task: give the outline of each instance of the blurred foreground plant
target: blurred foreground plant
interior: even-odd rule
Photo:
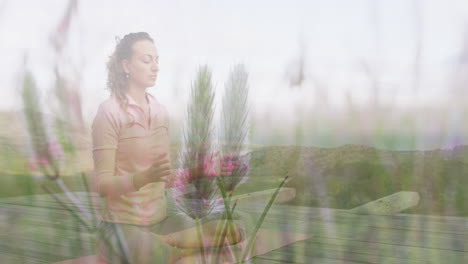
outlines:
[[[212,144],[213,136],[213,116],[215,111],[213,86],[211,80],[211,72],[207,66],[201,66],[192,85],[187,111],[187,118],[183,132],[182,149],[179,153],[179,168],[176,174],[175,185],[175,198],[177,207],[181,213],[195,220],[203,263],[206,261],[200,220],[216,212],[221,212],[221,220],[217,225],[214,246],[211,251],[215,256],[214,263],[218,263],[226,237],[231,235],[231,241],[236,241],[236,237],[233,216],[237,201],[232,204],[232,196],[237,186],[247,181],[249,167],[249,155],[242,155],[246,148],[245,142],[248,134],[248,96],[247,73],[242,65],[237,65],[232,72],[226,85],[221,118],[221,124],[220,151],[215,151]],[[245,249],[234,250],[234,257],[236,262],[243,260],[248,256],[255,242],[256,235],[284,182],[286,177],[277,188],[256,224]]]
[[[233,70],[228,81],[225,86],[225,92],[223,98],[221,126],[221,149],[222,157],[220,161],[224,172],[221,178],[227,192],[231,195],[237,186],[247,181],[250,155],[241,155],[246,151],[247,139],[249,129],[248,124],[248,114],[249,110],[248,105],[248,84],[247,86],[248,75],[243,65],[237,65]]]
[[[92,211],[85,207],[69,189],[65,184],[60,176],[64,168],[64,158],[65,154],[61,143],[56,135],[56,131],[50,129],[50,125],[44,115],[41,106],[38,91],[31,72],[25,70],[22,88],[21,92],[24,110],[24,117],[30,137],[31,153],[29,164],[30,171],[35,174],[39,180],[41,187],[54,197],[63,207],[67,209],[89,230],[95,229],[89,222],[93,220]],[[66,196],[70,200],[67,201],[55,194],[50,187],[53,182]],[[72,139],[66,140],[70,153],[74,153],[74,147]],[[69,135],[70,131],[62,126],[62,135]],[[78,157],[74,156],[75,160]]]
[[[218,208],[218,196],[216,186],[214,179],[216,175],[216,155],[212,151],[212,124],[214,112],[214,95],[213,86],[211,82],[211,73],[206,66],[199,69],[196,80],[193,82],[190,95],[191,99],[187,109],[187,117],[186,124],[183,131],[183,150],[179,154],[179,162],[181,169],[178,170],[176,177],[176,202],[178,209],[193,219],[202,218],[206,216]]]

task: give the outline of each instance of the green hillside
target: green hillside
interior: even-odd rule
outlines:
[[[351,208],[402,190],[417,191],[421,196],[421,203],[410,212],[419,213],[468,216],[468,166],[467,160],[468,147],[459,147],[447,150],[421,151],[407,151],[403,152],[379,150],[371,147],[348,145],[336,148],[323,148],[284,146],[265,147],[252,152],[251,164],[252,168],[250,176],[252,182],[245,185],[252,185],[255,181],[271,186],[285,175],[289,175],[291,179],[285,186],[297,188],[297,198],[289,203],[296,205],[313,206],[339,208]]]

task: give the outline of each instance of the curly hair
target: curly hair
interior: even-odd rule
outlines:
[[[133,44],[137,41],[144,40],[148,40],[154,43],[153,39],[145,32],[137,32],[135,33],[130,33],[126,35],[121,39],[118,37],[116,37],[116,47],[113,53],[109,57],[107,64],[108,73],[107,84],[107,88],[110,90],[111,94],[117,98],[122,108],[126,109],[128,104],[128,100],[126,96],[126,92],[128,88],[128,79],[122,65],[122,61],[126,59],[130,59],[133,52],[132,48]]]

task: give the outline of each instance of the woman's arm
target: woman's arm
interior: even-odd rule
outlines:
[[[135,191],[135,187],[133,185],[133,175],[117,176],[115,174],[115,160],[118,141],[118,133],[120,125],[118,118],[118,109],[108,101],[100,105],[92,126],[93,152],[94,167],[97,189],[101,196],[118,196],[126,193]]]
[[[99,192],[101,196],[118,196],[129,192],[133,192],[152,182],[161,182],[166,181],[171,178],[168,165],[164,166],[168,162],[164,159],[155,162],[152,167],[145,171],[135,173],[122,176],[118,176],[114,175],[115,159],[115,150],[111,149],[102,149],[100,150],[94,150],[94,160]]]
[[[116,176],[114,171],[115,165],[115,149],[97,149],[93,150],[93,154],[95,169],[95,173],[97,188],[101,197],[109,196],[119,196],[126,193],[136,191],[133,181],[134,175]]]

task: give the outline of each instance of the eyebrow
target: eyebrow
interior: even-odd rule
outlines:
[[[154,57],[150,54],[143,54],[143,56],[150,56],[148,57],[152,58]],[[156,59],[159,59],[159,56],[156,56]]]

